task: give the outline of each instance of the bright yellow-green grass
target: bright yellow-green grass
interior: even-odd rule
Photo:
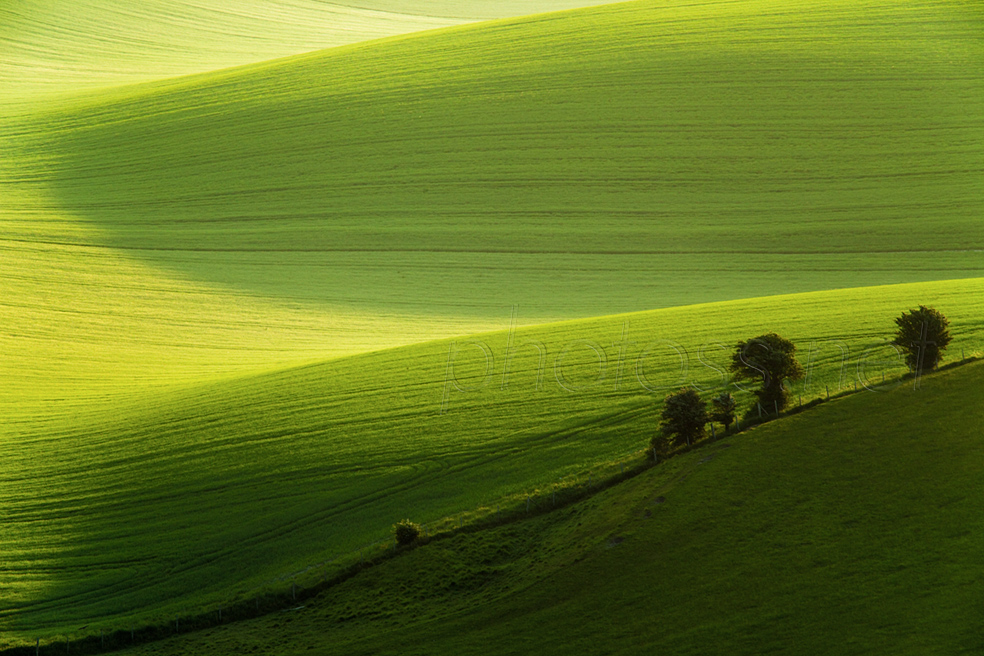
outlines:
[[[328,3],[316,0],[97,0],[6,0],[0,8],[0,105],[34,105],[51,95],[219,69],[361,41],[475,21],[605,3],[594,0],[367,0]]]
[[[0,284],[3,403],[20,413],[31,398],[46,413],[63,413],[136,387],[192,383],[266,368],[508,326],[514,305],[520,323],[536,323],[778,293],[981,276],[984,262],[984,122],[984,51],[980,5],[973,2],[798,2],[789,4],[639,2],[467,26],[335,48],[269,63],[94,93],[0,123]]]
[[[806,401],[862,382],[882,393],[904,369],[887,345],[897,313],[921,302],[936,306],[953,320],[950,359],[984,349],[984,279],[823,292],[720,303],[569,322],[393,349],[98,407],[85,416],[0,427],[0,504],[3,508],[0,626],[9,641],[73,634],[79,626],[111,629],[222,606],[237,596],[286,585],[282,577],[329,561],[388,535],[391,523],[406,516],[425,523],[482,506],[490,508],[505,496],[536,488],[547,491],[564,476],[589,472],[594,465],[640,452],[656,427],[657,401],[670,390],[693,383],[709,394],[722,387],[731,344],[772,329],[796,341],[811,377],[793,388]]]
[[[861,655],[874,654],[979,654],[984,648],[980,629],[980,564],[984,554],[984,443],[980,435],[984,365],[979,363],[931,377],[918,391],[906,387],[887,395],[855,395],[687,454],[582,503],[530,520],[436,542],[369,570],[288,613],[278,613],[144,646],[126,653],[153,654],[432,654],[694,654],[727,656],[773,654]]]
[[[984,12],[977,2],[636,2],[396,36],[219,71],[208,70],[367,37],[569,4],[555,2],[370,4],[283,3],[275,16],[253,3],[5,3],[0,12],[0,269],[0,633],[13,642],[157,620],[218,605],[379,538],[402,516],[432,522],[636,451],[649,440],[659,396],[684,383],[713,389],[733,341],[773,329],[797,341],[813,372],[804,398],[901,373],[884,343],[899,312],[920,303],[935,305],[953,319],[952,357],[984,347],[984,177]]]

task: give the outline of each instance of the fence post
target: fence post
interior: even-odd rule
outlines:
[[[712,439],[714,439],[716,438],[716,434],[714,425],[715,424],[711,423],[711,427]]]
[[[778,418],[780,413],[779,410],[778,406],[778,402],[776,399],[774,402],[777,418]]]
[[[36,640],[36,655],[40,654],[39,653],[40,645],[40,640],[38,637]]]
[[[761,403],[757,402],[757,405],[759,418],[762,418],[763,414]]]
[[[829,386],[826,384],[825,383],[826,398],[829,402],[830,399]]]

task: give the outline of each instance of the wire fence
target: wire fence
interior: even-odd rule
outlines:
[[[147,620],[138,628],[135,624],[124,626],[112,622],[101,628],[89,626],[77,633],[62,633],[35,639],[34,644],[13,646],[0,651],[3,655],[80,654],[102,653],[239,620],[257,617],[274,611],[289,612],[302,609],[305,601],[347,580],[366,568],[376,565],[406,551],[409,547],[400,547],[392,533],[388,533],[377,540],[272,578],[261,585],[235,594],[227,603],[202,605],[171,616]],[[723,439],[731,438],[755,426],[783,416],[793,415],[832,399],[873,389],[855,378],[853,384],[825,385],[822,389],[793,391],[791,407],[781,411],[759,407],[731,430],[712,428],[708,437],[694,444],[675,448],[661,459],[647,447],[632,450],[579,472],[568,474],[554,482],[503,496],[492,502],[421,524],[421,544],[446,538],[464,531],[475,531],[519,520],[567,505],[634,476],[666,459]],[[982,358],[981,351],[961,349],[962,359],[940,368],[944,370]],[[883,376],[876,384],[888,388],[914,379],[911,373],[889,378]]]

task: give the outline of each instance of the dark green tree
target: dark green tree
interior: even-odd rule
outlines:
[[[767,413],[778,407],[780,411],[787,406],[791,396],[785,381],[796,381],[802,379],[806,373],[795,357],[796,347],[792,342],[772,332],[738,343],[730,365],[730,371],[734,373],[738,380],[761,381],[760,388],[753,393]]]
[[[687,388],[669,395],[665,398],[664,405],[661,415],[661,432],[668,438],[678,444],[685,443],[689,445],[704,436],[705,426],[709,420],[706,403],[695,390]]]
[[[935,369],[943,358],[943,353],[952,339],[948,331],[949,321],[944,315],[935,309],[920,305],[919,309],[913,309],[896,318],[897,332],[892,343],[901,349],[905,356],[906,363],[911,371],[917,374]]]
[[[653,457],[655,462],[659,463],[667,458],[671,447],[670,440],[666,434],[660,428],[651,439],[650,446],[649,456]]]
[[[421,527],[408,519],[401,521],[394,525],[393,529],[396,540],[399,545],[404,546],[412,544],[418,540],[421,534]]]
[[[710,416],[711,420],[721,423],[725,426],[726,431],[730,431],[730,425],[734,422],[737,405],[737,400],[728,392],[724,392],[710,400],[713,408]]]

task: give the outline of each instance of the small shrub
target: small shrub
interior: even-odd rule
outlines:
[[[410,545],[417,541],[421,534],[421,526],[407,519],[401,521],[394,525],[394,533],[397,543],[402,546]]]
[[[652,458],[657,463],[661,462],[667,458],[669,454],[671,446],[669,438],[665,433],[659,430],[652,438],[650,444],[650,448],[648,456]]]
[[[730,432],[730,426],[734,422],[737,405],[736,399],[729,392],[722,392],[719,396],[715,397],[711,400],[713,410],[710,415],[711,419],[724,425],[727,432]]]
[[[683,389],[666,397],[661,415],[661,432],[669,438],[674,439],[677,444],[691,444],[704,436],[705,425],[709,420],[706,403],[694,389]]]

